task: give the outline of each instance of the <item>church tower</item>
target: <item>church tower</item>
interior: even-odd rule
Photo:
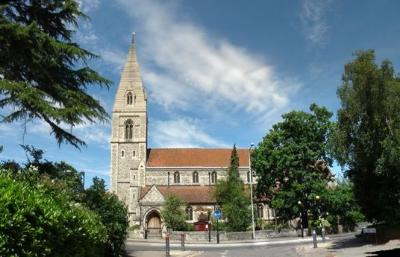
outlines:
[[[137,60],[134,33],[133,33],[129,52],[121,77],[118,89],[116,95],[112,115],[111,159],[111,189],[120,199],[126,203],[128,207],[129,219],[131,223],[136,223],[140,220],[138,201],[140,187],[145,184],[145,169],[147,149],[147,100],[140,74],[139,65]]]

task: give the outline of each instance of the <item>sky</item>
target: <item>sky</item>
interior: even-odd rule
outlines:
[[[335,92],[341,81],[344,65],[354,58],[353,53],[358,50],[375,49],[378,63],[387,57],[393,62],[396,70],[400,69],[400,30],[399,1],[346,0],[287,0],[273,1],[221,0],[217,1],[209,0],[164,1],[160,0],[80,0],[81,8],[91,19],[79,21],[75,39],[81,46],[99,55],[99,59],[93,60],[92,67],[114,82],[110,90],[94,87],[88,92],[98,98],[111,116],[114,99],[123,65],[128,52],[132,32],[136,32],[135,40],[142,77],[148,96],[148,147],[230,147],[234,144],[246,148],[252,143],[258,144],[274,123],[279,122],[282,114],[292,110],[307,110],[311,103],[322,104],[335,114],[340,104]],[[83,124],[71,130],[86,142],[88,146],[79,150],[69,145],[58,146],[48,127],[39,120],[26,123],[0,124],[0,145],[4,146],[0,160],[12,159],[22,163],[26,161],[26,156],[19,144],[28,144],[45,150],[44,158],[51,161],[66,161],[86,174],[86,186],[90,184],[93,177],[98,175],[109,183],[111,123]]]

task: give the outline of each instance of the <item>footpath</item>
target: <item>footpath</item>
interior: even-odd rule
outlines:
[[[400,257],[400,240],[392,240],[384,244],[373,244],[365,242],[363,239],[354,237],[352,238],[340,239],[318,244],[318,248],[315,248],[311,245],[302,245],[297,247],[296,250],[299,257]]]

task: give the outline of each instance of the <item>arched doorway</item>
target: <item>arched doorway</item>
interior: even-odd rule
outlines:
[[[159,212],[155,210],[153,210],[148,214],[146,218],[147,238],[160,238],[162,234],[161,233],[161,220]]]

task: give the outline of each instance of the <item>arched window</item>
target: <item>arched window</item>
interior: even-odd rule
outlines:
[[[174,183],[180,183],[180,175],[178,171],[174,172]]]
[[[262,204],[259,204],[257,207],[257,217],[259,218],[263,218],[264,214],[263,216],[263,209],[264,209]]]
[[[127,120],[125,123],[125,138],[128,139],[132,139],[133,135],[133,121],[131,120]]]
[[[186,209],[186,219],[189,220],[193,220],[193,210],[191,206],[188,206]]]
[[[211,183],[214,184],[217,182],[217,172],[215,171],[213,171],[211,175]]]
[[[199,172],[195,171],[193,173],[193,183],[199,183],[199,180],[198,173]]]
[[[121,152],[121,157],[124,158],[125,156],[125,151],[123,149]]]
[[[127,95],[127,103],[128,105],[132,105],[133,100],[133,96],[131,92],[128,92]]]

